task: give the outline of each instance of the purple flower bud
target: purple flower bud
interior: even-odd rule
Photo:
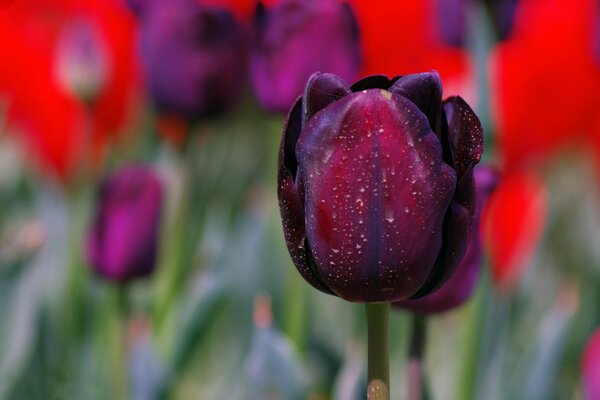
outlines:
[[[480,122],[469,106],[459,97],[452,97],[442,102],[441,82],[437,71],[396,77],[390,80],[383,76],[367,77],[350,87],[339,77],[332,74],[314,74],[307,83],[304,94],[292,108],[284,129],[279,158],[278,193],[286,242],[295,265],[306,280],[319,290],[356,302],[389,302],[426,295],[436,289],[451,276],[464,254],[470,233],[475,206],[474,165],[479,162],[483,149],[483,136]]]
[[[456,271],[446,283],[438,290],[424,297],[413,300],[404,300],[392,304],[396,307],[403,308],[420,314],[441,313],[459,306],[468,300],[472,294],[479,276],[483,257],[483,252],[479,229],[481,214],[488,197],[497,185],[498,176],[495,170],[488,167],[482,166],[475,169],[476,201],[475,214],[471,233],[466,252]]]
[[[246,54],[241,29],[232,14],[224,9],[204,6],[193,0],[148,1],[142,12],[141,43],[142,57],[151,94],[159,109],[193,119],[216,115],[229,109],[236,103],[244,86]],[[143,6],[136,3],[138,8]]]
[[[251,80],[258,99],[265,109],[276,112],[286,112],[301,93],[308,78],[317,71],[325,71],[334,73],[347,80],[353,80],[357,76],[360,66],[360,50],[358,36],[358,26],[353,13],[349,5],[335,0],[283,0],[270,10],[265,9],[260,2],[257,8],[255,27],[255,42],[251,52],[250,65]]]
[[[473,14],[473,7],[476,6],[475,2],[468,0],[437,0],[438,27],[442,38],[449,44],[455,46],[467,46],[468,22],[469,14]],[[503,40],[507,38],[511,32],[518,0],[480,0],[481,5],[484,6],[489,14],[489,18],[498,40]]]
[[[154,269],[156,258],[162,200],[162,186],[156,174],[149,167],[137,166],[128,166],[107,177],[100,186],[98,194],[96,215],[88,235],[87,248],[87,257],[89,263],[97,273],[110,280],[121,282],[151,274]]]

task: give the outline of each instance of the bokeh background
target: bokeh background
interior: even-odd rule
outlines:
[[[429,317],[425,369],[428,399],[597,399],[592,386],[600,381],[600,341],[585,348],[600,322],[600,84],[600,7],[595,0],[348,0],[275,0],[259,4],[250,0],[4,0],[0,2],[0,399],[362,399],[367,385],[364,308],[314,290],[297,273],[285,247],[277,202],[277,160],[284,117],[312,72],[335,72],[351,82],[371,74],[399,75],[436,69],[442,77],[444,97],[460,93],[473,107],[484,125],[486,144],[483,163],[497,167],[501,181],[484,211],[481,228],[486,257],[475,293],[463,307]],[[396,310],[391,317],[392,399],[406,398],[406,357],[411,315]],[[111,185],[109,177],[123,175],[123,168],[144,172],[158,189],[147,190],[136,177]]]

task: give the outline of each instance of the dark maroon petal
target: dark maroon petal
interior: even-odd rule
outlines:
[[[303,98],[304,122],[308,121],[316,113],[335,101],[351,93],[350,88],[344,80],[335,74],[317,72],[310,77],[306,86]]]
[[[453,155],[455,166],[459,179],[463,176],[468,169],[480,161],[483,151],[483,130],[480,121],[468,104],[459,96],[454,96],[447,99],[443,102],[443,106],[447,122],[448,130],[448,137]]]
[[[393,303],[395,307],[403,308],[420,313],[440,313],[456,307],[464,303],[471,296],[480,273],[483,256],[483,251],[480,236],[479,223],[484,206],[497,184],[498,176],[495,170],[489,167],[480,167],[475,170],[475,176],[477,195],[475,219],[465,255],[452,277],[438,290],[419,299],[409,300]]]
[[[280,147],[278,177],[278,191],[279,205],[285,240],[293,262],[301,274],[312,286],[326,293],[331,293],[318,277],[314,270],[310,261],[307,256],[304,207],[302,203],[302,182],[296,183],[295,177],[297,170],[295,147],[301,130],[302,110],[302,102],[299,98],[291,111],[286,122]]]
[[[391,79],[384,75],[371,75],[360,80],[353,84],[351,87],[352,92],[357,92],[370,89],[382,89],[386,90],[390,88],[399,77],[395,77]]]
[[[422,297],[435,291],[452,276],[465,253],[472,224],[472,218],[467,209],[453,201],[450,206],[444,223],[443,234],[444,239],[443,244],[431,273],[424,285],[412,296],[412,299],[417,299]]]
[[[310,251],[306,240],[304,212],[303,206],[301,200],[301,189],[300,185],[295,185],[289,172],[285,169],[280,169],[278,178],[279,184],[278,197],[284,235],[287,247],[293,262],[297,269],[306,281],[317,289],[326,293],[333,294],[320,277],[310,256]]]
[[[388,90],[391,92],[405,97],[412,101],[427,117],[433,131],[439,136],[441,135],[442,99],[442,86],[441,79],[437,71],[406,75],[397,80]]]
[[[296,151],[295,148],[302,129],[302,123],[303,119],[302,114],[302,100],[300,97],[291,109],[284,126],[279,158],[279,168],[280,170],[285,167],[290,173],[294,181],[295,180],[297,169]]]
[[[306,233],[319,274],[332,292],[349,301],[366,302],[399,300],[413,295],[423,284],[429,275],[442,244],[442,231],[443,221],[456,185],[456,174],[443,160],[440,142],[431,130],[427,119],[414,104],[405,98],[383,90],[374,89],[349,95],[331,104],[307,123],[297,143],[298,177],[304,184],[304,206],[306,214]]]
[[[256,4],[254,16],[254,25],[255,33],[259,38],[263,35],[265,30],[268,25],[269,12],[262,1],[258,1]]]

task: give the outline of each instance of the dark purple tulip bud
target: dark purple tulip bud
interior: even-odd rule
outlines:
[[[250,70],[252,83],[258,99],[264,108],[276,112],[286,112],[301,93],[308,78],[316,71],[326,71],[334,73],[346,80],[354,80],[360,70],[360,52],[357,23],[349,5],[335,0],[283,0],[271,9],[265,9],[260,2],[257,9],[255,24],[255,40],[250,59]]]
[[[437,0],[437,13],[439,20],[438,26],[442,37],[448,44],[455,46],[460,46],[464,45],[466,30],[467,32],[467,24],[469,0]]]
[[[97,273],[110,280],[121,282],[148,275],[152,272],[155,266],[162,200],[162,185],[157,176],[151,169],[141,166],[126,167],[107,177],[100,186],[98,194],[96,215],[88,236],[87,247],[87,257],[89,263]]]
[[[404,300],[393,304],[393,306],[406,309],[420,314],[439,313],[452,309],[461,305],[469,299],[473,292],[480,273],[483,259],[483,251],[479,227],[482,211],[489,196],[497,184],[498,176],[495,170],[488,167],[482,166],[475,169],[476,199],[475,215],[472,229],[466,252],[456,271],[446,283],[438,290],[424,297],[413,300]]]
[[[294,263],[306,280],[319,290],[356,302],[390,302],[425,295],[436,289],[451,276],[464,254],[470,233],[475,207],[474,165],[479,162],[483,149],[483,136],[480,122],[469,106],[459,97],[451,97],[442,103],[440,78],[436,71],[387,79],[384,75],[367,77],[350,87],[340,78],[332,74],[314,74],[307,83],[304,95],[291,110],[283,133],[279,163],[279,202],[286,242]]]
[[[469,13],[473,13],[474,7],[478,1],[470,0],[437,0],[437,5],[438,25],[441,36],[448,44],[456,46],[464,46],[468,45],[467,41]],[[511,32],[518,0],[478,0],[487,11],[493,28],[498,39],[503,40],[507,38]]]
[[[284,129],[279,158],[279,202],[286,242],[295,265],[307,281],[319,290],[356,302],[388,302],[426,295],[436,289],[451,276],[464,254],[469,238],[475,210],[475,186],[472,169],[480,160],[483,149],[483,133],[478,118],[461,97],[452,97],[443,102],[440,76],[435,71],[389,79],[383,76],[371,76],[349,86],[337,75],[316,73],[308,80],[303,97],[298,100],[290,112]]]
[[[192,119],[213,116],[230,109],[238,100],[245,83],[245,49],[242,31],[233,14],[224,9],[205,6],[195,0],[170,0],[168,1],[148,1],[144,4],[140,1],[133,4],[142,16],[141,39],[141,52],[149,88],[153,99],[161,111],[177,114]]]

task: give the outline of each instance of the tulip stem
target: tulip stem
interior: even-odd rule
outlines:
[[[409,347],[409,353],[407,369],[407,400],[424,400],[423,369],[423,361],[426,339],[426,318],[421,315],[414,315],[412,318],[412,329]]]
[[[116,344],[115,352],[114,381],[114,387],[115,391],[114,398],[118,400],[122,399],[124,400],[128,398],[128,363],[129,359],[128,354],[128,347],[127,328],[129,312],[127,294],[127,285],[123,284],[116,288],[116,305],[117,309],[116,332],[115,344]]]
[[[368,400],[389,400],[390,396],[389,391],[389,315],[390,303],[367,303],[366,306],[368,337],[368,381],[367,396]]]

